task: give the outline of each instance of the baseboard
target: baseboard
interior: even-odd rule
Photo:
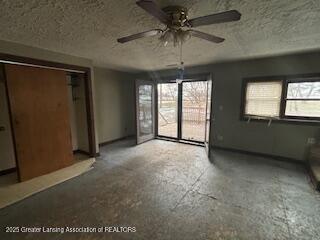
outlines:
[[[120,141],[130,138],[134,137],[136,135],[130,135],[123,137],[108,141],[100,143],[99,142],[99,147],[100,147],[114,143]]]
[[[89,152],[81,150],[77,149],[79,150],[73,150],[73,154],[77,154],[78,153],[88,155],[90,156],[91,154]]]
[[[3,170],[0,171],[0,176],[12,173],[16,171],[17,170],[15,166],[14,168],[11,168]]]
[[[306,162],[292,158],[285,157],[276,155],[262,153],[249,151],[225,147],[215,146],[210,147],[213,149],[222,150],[233,152],[241,153],[251,155],[262,157],[270,158],[281,161],[293,163],[299,164],[305,166],[307,166]]]

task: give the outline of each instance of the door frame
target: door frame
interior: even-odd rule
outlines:
[[[162,80],[156,81],[155,86],[155,124],[156,122],[155,129],[155,134],[156,138],[167,139],[175,141],[178,141],[178,138],[179,126],[177,126],[177,136],[176,138],[174,137],[159,135],[158,130],[158,84],[162,84],[169,83],[175,84],[177,82],[174,80],[170,79],[164,79],[166,80]],[[178,120],[179,122],[179,113],[178,111]],[[178,110],[179,111],[179,107],[177,105]],[[179,101],[178,99],[178,103],[179,105]],[[178,97],[179,95],[179,93],[178,92]],[[177,91],[179,92],[179,89]]]
[[[181,105],[179,111],[181,115],[181,119],[179,119],[180,123],[181,131],[180,129],[181,133],[179,134],[181,134],[179,139],[177,140],[189,142],[193,142],[199,144],[203,144],[206,142],[204,141],[205,142],[194,140],[190,140],[182,138],[182,112],[183,108],[182,104],[183,100],[182,98],[183,90],[183,83],[186,82],[207,82],[207,79],[189,79],[191,80],[187,79],[189,80],[185,80],[180,84],[181,86],[181,102],[180,100]],[[205,139],[205,136],[204,137]]]
[[[35,67],[46,68],[58,70],[63,70],[67,72],[76,73],[80,73],[84,75],[85,89],[86,110],[87,114],[87,123],[89,150],[88,154],[92,157],[100,156],[96,151],[96,143],[95,130],[94,115],[93,104],[92,87],[91,68],[75,65],[66,64],[62,63],[43,60],[20,56],[0,53],[0,64],[11,64],[28,66]],[[12,113],[10,105],[10,97],[8,93],[7,81],[6,76],[4,69],[0,69],[0,71],[4,71],[4,81],[6,90],[6,94],[8,105],[9,115],[12,134],[14,152],[17,172],[19,181],[20,181],[20,172],[18,163],[17,159],[16,142],[14,135],[13,122]]]
[[[193,140],[187,140],[182,138],[182,126],[181,121],[182,117],[182,90],[183,82],[189,82],[208,81],[210,78],[213,84],[212,74],[210,73],[205,73],[203,74],[192,74],[186,75],[182,83],[178,85],[178,124],[177,136],[176,138],[167,136],[163,136],[158,134],[158,84],[165,83],[175,83],[176,81],[176,76],[170,76],[158,79],[155,83],[155,114],[155,124],[156,122],[155,128],[156,138],[172,141],[180,142],[188,144],[205,146],[204,142]],[[212,99],[211,100],[210,122],[211,120],[212,122],[212,113],[213,115],[212,106]],[[211,145],[210,140],[211,142],[211,128],[209,131],[209,146]],[[211,96],[212,97],[213,89],[213,85],[212,83]],[[179,95],[180,97],[181,99],[179,99]],[[180,103],[181,106],[179,106]]]
[[[211,150],[212,139],[211,141],[212,134],[211,132],[212,124],[213,120],[214,122],[213,113],[213,94],[214,88],[212,74],[209,74],[207,78],[207,83],[208,85],[210,81],[211,82],[210,101],[210,113],[209,120],[207,120],[207,116],[208,112],[207,113],[208,95],[209,92],[207,88],[207,95],[206,100],[207,98],[206,107],[206,113],[205,132],[205,142],[204,142],[208,157],[210,158]],[[208,141],[206,144],[207,132],[209,132]],[[209,121],[209,131],[207,131],[207,124]]]

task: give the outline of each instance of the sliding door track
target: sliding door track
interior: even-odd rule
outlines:
[[[205,146],[204,142],[201,142],[192,140],[188,140],[180,139],[180,140],[175,138],[160,136],[156,136],[156,139],[168,141],[180,143],[192,145],[204,147]]]

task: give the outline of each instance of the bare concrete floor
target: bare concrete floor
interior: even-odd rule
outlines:
[[[154,140],[134,147],[132,142],[126,141],[103,147],[95,165],[95,169],[81,176],[56,186],[0,211],[0,224],[1,228],[0,239],[178,239],[286,239],[320,239],[320,196],[312,189],[305,171],[302,166],[259,157],[222,151],[215,151],[210,163],[206,157],[204,149],[200,147],[158,140]],[[93,233],[89,234],[75,233],[67,233],[63,234],[49,233],[36,234],[32,233],[4,233],[4,226],[34,226],[55,227],[72,226],[70,227],[129,226],[136,227],[136,233]]]

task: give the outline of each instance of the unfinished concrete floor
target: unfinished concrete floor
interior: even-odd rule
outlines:
[[[95,169],[81,176],[56,186],[0,211],[1,239],[185,239],[293,239],[320,239],[320,198],[310,185],[305,171],[302,166],[254,156],[223,151],[215,151],[210,163],[206,157],[204,149],[200,147],[158,140],[154,140],[134,147],[132,141],[123,141],[101,148],[101,157],[96,160]],[[79,234],[71,233],[59,234],[55,233],[38,235],[32,233],[24,234],[20,233],[10,234],[3,232],[5,226],[41,226],[50,227],[73,226],[77,227],[84,226],[136,226],[137,233],[105,233]]]

